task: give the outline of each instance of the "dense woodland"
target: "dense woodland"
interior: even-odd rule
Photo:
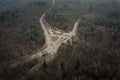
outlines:
[[[63,43],[56,54],[56,57],[52,62],[48,63],[44,60],[39,69],[29,74],[26,72],[39,62],[35,60],[23,66],[19,66],[18,68],[11,70],[7,69],[7,65],[6,64],[6,69],[4,69],[3,73],[0,73],[1,80],[56,80],[120,80],[120,45],[120,1],[118,0],[63,0],[56,0],[55,6],[53,8],[46,16],[45,18],[48,23],[54,27],[64,30],[68,32],[72,29],[75,21],[79,18],[80,18],[80,22],[78,28],[77,34],[76,36],[72,38],[72,44],[69,40],[66,45]],[[14,59],[20,56],[23,56],[29,54],[33,54],[33,52],[31,52],[37,50],[36,49],[41,47],[44,43],[44,36],[43,31],[40,26],[38,21],[40,16],[45,9],[47,9],[49,4],[51,0],[45,0],[45,3],[44,1],[40,2],[32,2],[28,5],[27,5],[23,8],[18,8],[11,11],[7,11],[3,12],[3,10],[0,14],[0,52],[1,50],[0,58],[2,63],[6,62],[9,60]]]
[[[16,0],[2,0],[0,4],[1,8],[0,6],[0,60],[1,64],[7,62],[7,61],[15,59],[21,56],[30,55],[28,54],[33,54],[33,51],[37,51],[36,50],[41,48],[44,44],[45,40],[44,41],[44,36],[42,28],[40,26],[39,19],[42,13],[50,6],[51,2],[50,0]],[[8,6],[7,8],[5,7]],[[14,6],[16,7],[13,7]]]

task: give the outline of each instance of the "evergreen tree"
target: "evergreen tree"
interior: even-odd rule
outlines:
[[[63,60],[60,65],[61,73],[61,80],[65,80],[66,74],[65,70],[64,69],[64,65]]]
[[[75,70],[79,70],[80,65],[79,60],[77,60],[75,65],[74,68]]]
[[[47,66],[46,60],[44,60],[43,63],[42,68],[43,66],[43,71],[46,72]]]
[[[62,60],[61,65],[61,71],[64,71],[64,64]]]

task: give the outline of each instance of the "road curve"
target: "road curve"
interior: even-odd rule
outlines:
[[[35,54],[34,57],[35,59],[35,55],[37,58],[37,56],[41,56],[45,53],[41,53],[41,52],[45,52],[53,54],[55,54],[58,50],[62,43],[68,43],[66,42],[72,38],[72,37],[76,36],[78,24],[79,24],[80,19],[79,19],[74,23],[74,27],[73,27],[72,31],[68,32],[69,33],[64,33],[60,35],[59,36],[57,35],[52,35],[53,36],[57,36],[57,37],[61,36],[59,37],[63,37],[67,38],[61,41],[59,38],[55,41],[52,41],[51,38],[51,33],[50,35],[48,31],[46,28],[44,21],[43,21],[45,16],[45,12],[40,19],[40,23],[42,28],[43,28],[45,36],[47,47],[42,51],[38,53],[37,52],[38,55]],[[41,63],[40,63],[36,65],[31,69],[30,69],[28,73],[33,73],[33,72],[38,70],[38,69],[41,65]],[[51,56],[47,59],[45,60],[48,62],[54,59],[54,56]],[[54,0],[53,1],[53,5],[55,3]],[[53,45],[50,45],[51,44]]]
[[[53,55],[51,56],[50,56],[45,60],[48,62],[54,59],[54,55],[58,50],[62,43],[68,43],[66,42],[72,38],[72,37],[76,36],[77,29],[80,19],[78,19],[75,23],[73,28],[72,31],[68,32],[69,33],[65,33],[59,32],[63,34],[57,35],[59,34],[50,34],[49,30],[50,29],[46,28],[46,25],[44,21],[45,19],[44,18],[46,13],[50,11],[48,10],[51,10],[55,3],[55,0],[53,0],[51,7],[44,13],[43,14],[40,18],[40,21],[39,19],[40,24],[44,31],[45,36],[45,40],[46,48],[43,50],[42,50],[39,52],[35,54],[27,56],[28,57],[23,57],[14,62],[9,65],[9,68],[13,68],[12,69],[19,66],[20,65],[24,65],[29,62],[36,59],[44,54],[48,53]],[[36,69],[42,64],[40,63],[39,63],[36,65],[31,69],[30,69],[29,73],[30,72],[36,71],[34,70]],[[53,41],[51,38],[53,37],[51,36],[56,36],[57,38],[57,40]],[[58,32],[56,31],[55,30],[51,28],[53,30],[55,31],[53,32]],[[62,37],[63,40],[61,40]]]

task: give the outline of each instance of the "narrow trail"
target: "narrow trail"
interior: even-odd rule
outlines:
[[[78,19],[75,23],[73,28],[71,32],[67,33],[64,33],[60,30],[55,30],[53,29],[48,25],[44,22],[44,18],[46,13],[49,12],[49,10],[51,10],[55,3],[55,0],[53,0],[52,7],[50,7],[47,11],[47,12],[46,12],[41,16],[40,21],[41,27],[43,28],[45,36],[45,41],[46,39],[45,43],[47,47],[43,50],[33,55],[29,56],[28,60],[26,61],[32,61],[30,60],[36,59],[45,54],[53,55],[46,59],[47,62],[51,61],[53,59],[54,55],[58,50],[62,43],[67,43],[68,39],[69,40],[76,35],[77,29],[80,19]],[[54,35],[57,39],[56,40],[52,40],[52,38]],[[49,27],[51,28],[48,28]],[[58,33],[55,33],[56,32]]]
[[[51,7],[47,10],[46,10],[45,14],[44,12],[42,16],[41,16],[39,21],[42,28],[43,28],[45,36],[45,40],[46,40],[45,42],[46,48],[35,54],[27,56],[28,57],[23,57],[17,60],[12,63],[10,63],[8,67],[13,69],[14,68],[18,67],[20,65],[24,65],[29,62],[35,60],[39,61],[40,60],[41,60],[41,56],[42,58],[45,54],[47,56],[41,61],[45,60],[48,62],[52,61],[54,59],[55,55],[55,54],[58,50],[62,43],[68,43],[66,42],[72,38],[72,37],[76,36],[77,29],[80,19],[78,19],[75,23],[73,28],[72,31],[68,32],[69,33],[62,32],[62,31],[58,29],[59,30],[56,30],[52,28],[48,25],[45,23],[44,18],[47,12],[49,12],[51,10],[55,3],[55,0],[53,0]],[[42,62],[40,62],[31,69],[30,69],[28,73],[34,72],[35,70],[36,69],[40,67],[41,63]],[[55,37],[56,39],[53,38]]]
[[[54,55],[58,50],[62,43],[68,43],[66,42],[72,38],[72,37],[76,36],[77,29],[80,19],[78,19],[75,23],[73,28],[71,32],[67,33],[63,33],[61,30],[57,30],[57,31],[53,29],[48,25],[45,25],[44,21],[45,13],[44,13],[40,19],[40,23],[42,28],[43,28],[45,36],[46,42],[47,47],[45,49],[38,53],[32,56],[35,58],[35,56],[38,57],[36,56],[41,56],[46,53],[43,52],[45,52],[53,55],[48,58],[44,60],[48,61],[46,62],[48,62],[54,59]],[[40,63],[36,65],[28,72],[31,73],[34,71],[38,70],[39,66],[40,68],[41,63]],[[52,38],[53,36],[57,37],[57,40],[53,41]],[[54,5],[55,1],[53,0],[52,8]],[[50,7],[49,11],[51,9]],[[51,28],[46,28],[49,27]],[[59,33],[54,33],[57,32]],[[41,53],[42,52],[44,53]]]

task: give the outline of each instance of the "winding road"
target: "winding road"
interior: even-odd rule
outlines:
[[[31,59],[34,59],[38,57],[38,56],[42,56],[44,54],[49,53],[47,54],[52,54],[52,56],[48,57],[50,58],[44,59],[48,62],[54,59],[54,55],[58,50],[62,43],[68,43],[66,42],[72,38],[72,37],[76,36],[77,29],[80,19],[78,19],[75,23],[73,28],[71,32],[67,33],[62,32],[62,30],[55,30],[50,27],[50,26],[45,24],[44,21],[45,13],[41,16],[40,21],[41,27],[43,28],[45,36],[46,44],[47,47],[43,50],[40,52],[39,52],[36,54],[32,56],[31,55]],[[34,69],[38,70],[36,69],[42,64],[40,63],[36,65],[28,72],[30,73],[34,71],[36,70]],[[53,36],[57,38],[55,41],[53,40],[52,39]],[[55,1],[53,0],[52,7],[54,6]],[[52,10],[51,6],[48,10],[48,13],[51,8]],[[50,28],[47,28],[48,27]],[[56,32],[58,33],[55,33]]]
[[[9,65],[9,68],[14,68],[19,66],[20,65],[24,65],[29,62],[33,60],[37,60],[37,61],[41,60],[40,58],[45,55],[47,56],[43,59],[46,60],[48,62],[53,60],[55,56],[55,54],[58,50],[62,43],[68,43],[66,42],[72,38],[72,37],[76,36],[77,29],[80,19],[78,19],[75,23],[73,28],[72,31],[71,31],[67,33],[62,31],[63,30],[58,29],[56,30],[51,27],[50,26],[47,22],[46,23],[44,18],[46,14],[46,13],[50,11],[54,5],[55,4],[55,0],[53,0],[51,7],[44,13],[43,14],[40,18],[39,23],[40,21],[40,24],[44,31],[45,37],[45,41],[46,39],[45,43],[46,47],[44,49],[37,53],[32,55],[30,55],[26,57],[21,58]],[[29,72],[32,72],[42,64],[40,63],[39,63],[33,67]]]
[[[65,43],[69,40],[76,35],[77,29],[80,19],[78,19],[75,23],[73,28],[71,32],[67,33],[63,33],[61,30],[57,30],[57,31],[53,29],[48,25],[44,22],[44,19],[45,15],[51,8],[52,10],[53,5],[54,7],[55,0],[53,0],[52,7],[50,7],[47,11],[47,12],[46,12],[41,16],[40,21],[41,27],[43,28],[45,36],[45,38],[46,42],[45,40],[46,48],[43,50],[42,50],[39,52],[33,55],[29,56],[28,60],[26,61],[30,61],[39,57],[40,56],[44,55],[45,54],[49,54],[53,55],[53,56],[50,56],[50,57],[46,59],[46,61],[50,61],[53,57],[56,52],[57,52],[62,43]],[[57,39],[56,40],[52,40],[52,38],[54,35]],[[57,32],[59,33],[54,33]]]

